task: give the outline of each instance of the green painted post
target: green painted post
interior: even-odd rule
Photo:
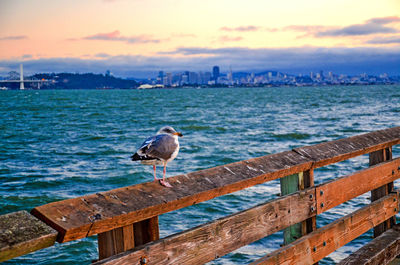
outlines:
[[[287,176],[280,179],[281,194],[282,196],[293,193],[299,190],[300,186],[300,185],[303,181],[303,172],[300,172],[300,173],[292,175]],[[285,229],[284,230],[284,245],[285,245],[289,244],[302,236],[302,226],[301,222],[291,226]]]

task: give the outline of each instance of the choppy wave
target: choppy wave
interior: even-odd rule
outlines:
[[[400,125],[398,116],[400,103],[399,86],[335,87],[230,88],[163,90],[94,90],[72,91],[0,91],[0,162],[0,214],[20,210],[30,210],[36,206],[51,202],[152,180],[152,168],[131,162],[128,156],[136,150],[146,137],[152,135],[163,125],[170,125],[185,134],[181,141],[181,151],[177,158],[168,165],[167,175],[172,176],[263,155],[281,152],[297,147],[346,137],[366,132]],[[279,181],[273,181],[160,216],[161,236],[166,236],[251,207],[274,198],[279,194]],[[97,257],[96,236],[55,246],[10,261],[5,264],[67,264],[80,263],[89,264]],[[279,232],[214,261],[209,264],[241,264],[250,262],[280,247],[283,235]],[[364,167],[368,164],[368,157],[361,157],[315,170],[315,182],[319,183]],[[334,209],[317,218],[319,227],[364,205],[368,199],[366,194]],[[335,252],[319,264],[330,264],[339,260],[364,243],[370,232]],[[398,146],[393,153],[400,153]]]

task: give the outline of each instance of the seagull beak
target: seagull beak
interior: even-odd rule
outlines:
[[[180,136],[178,137],[183,137],[183,134],[179,132],[172,133],[175,135]]]

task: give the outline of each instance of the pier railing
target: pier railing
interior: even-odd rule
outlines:
[[[2,261],[53,245],[57,241],[61,243],[98,234],[99,259],[95,264],[202,264],[215,259],[276,232],[284,229],[284,246],[251,264],[314,264],[332,252],[373,228],[375,239],[340,263],[345,264],[385,264],[400,254],[400,228],[396,226],[395,216],[399,209],[399,194],[393,190],[393,181],[400,177],[400,158],[392,159],[392,146],[400,144],[400,126],[338,140],[304,147],[177,176],[167,179],[174,188],[165,188],[154,182],[149,182],[56,202],[36,207],[29,213],[23,211],[0,216],[0,261]],[[281,197],[248,209],[164,238],[159,238],[158,216],[162,214],[205,201],[279,178],[281,179]],[[314,169],[365,154],[369,154],[369,167],[342,177],[314,186]],[[371,190],[371,204],[320,228],[316,226],[315,216]]]

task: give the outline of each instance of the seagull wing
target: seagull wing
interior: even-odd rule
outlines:
[[[152,141],[147,150],[146,153],[148,156],[153,157],[158,159],[167,160],[170,158],[178,146],[173,137],[169,135],[165,134],[156,135],[154,141]]]
[[[173,137],[169,135],[165,134],[161,134],[154,136],[150,137],[145,140],[134,156],[137,154],[140,158],[134,160],[152,160],[150,159],[166,160],[170,158],[178,146]]]

